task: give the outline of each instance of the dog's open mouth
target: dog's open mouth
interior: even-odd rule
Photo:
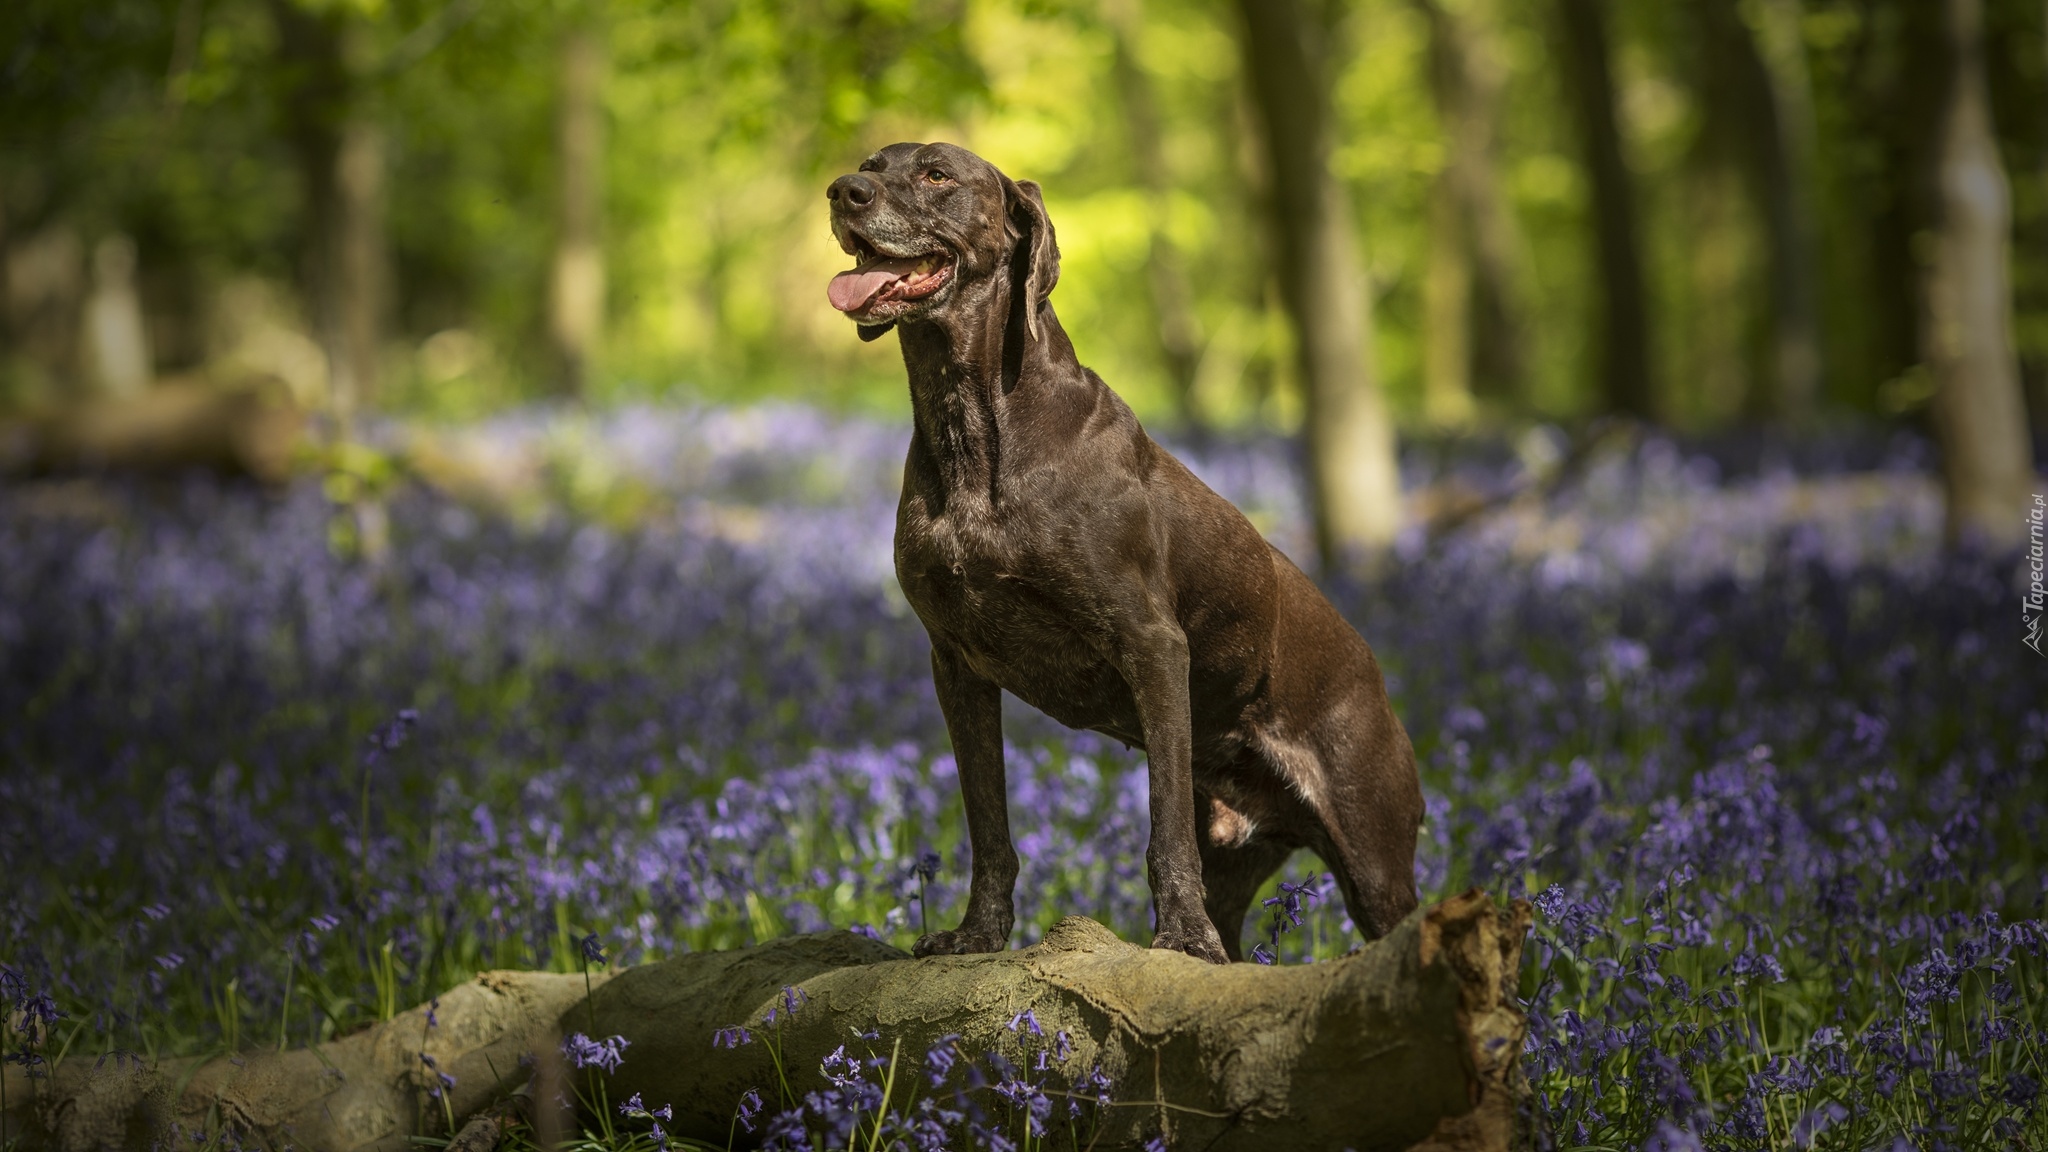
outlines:
[[[885,303],[914,301],[930,296],[949,282],[953,274],[953,259],[944,250],[938,250],[911,257],[886,256],[856,236],[854,243],[858,261],[856,267],[835,276],[828,286],[828,296],[833,308],[858,318]]]

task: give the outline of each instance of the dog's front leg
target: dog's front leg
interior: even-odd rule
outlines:
[[[915,942],[915,956],[996,952],[1005,950],[1014,921],[1013,890],[1019,867],[1008,825],[999,686],[970,669],[958,653],[934,642],[932,660],[935,688],[953,747],[962,790],[973,860],[968,908],[958,929],[927,934]]]
[[[1207,913],[1195,821],[1188,647],[1183,631],[1169,617],[1132,629],[1125,639],[1121,668],[1135,699],[1144,733],[1148,758],[1151,837],[1147,852],[1148,876],[1155,903],[1156,932],[1151,947],[1181,951],[1218,964],[1229,962],[1220,937]]]

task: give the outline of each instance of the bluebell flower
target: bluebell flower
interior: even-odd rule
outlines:
[[[631,1043],[625,1038],[616,1034],[601,1041],[595,1041],[580,1032],[569,1035],[562,1044],[562,1052],[574,1068],[597,1067],[612,1073],[623,1061],[624,1049]]]

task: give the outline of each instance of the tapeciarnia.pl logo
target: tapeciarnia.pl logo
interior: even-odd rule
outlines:
[[[2048,561],[2044,561],[2044,516],[2048,516],[2048,496],[2035,493],[2028,515],[2030,546],[2027,554],[2031,581],[2028,593],[2023,596],[2023,625],[2026,631],[2022,641],[2039,655],[2048,656],[2043,650],[2043,634],[2044,620],[2048,620],[2048,587],[2044,587],[2044,566],[2048,566]]]

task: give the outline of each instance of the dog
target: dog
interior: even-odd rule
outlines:
[[[895,527],[894,561],[902,591],[929,634],[934,685],[958,766],[973,856],[969,901],[959,927],[922,936],[915,955],[999,952],[1009,945],[1018,862],[1008,827],[1000,696],[1003,689],[1070,727],[1101,732],[1148,753],[1151,833],[1145,862],[1155,907],[1154,946],[1217,962],[1239,959],[1245,916],[1258,889],[1298,847],[1312,848],[1334,871],[1353,921],[1369,940],[1384,934],[1418,904],[1412,861],[1424,807],[1414,757],[1371,650],[1301,570],[1264,539],[1242,514],[1147,436],[1127,405],[1079,360],[1048,299],[1059,277],[1059,252],[1040,189],[949,143],[896,143],[875,153],[827,189],[834,238],[857,265],[831,280],[827,296],[869,342],[895,329],[907,370],[914,422]]]

